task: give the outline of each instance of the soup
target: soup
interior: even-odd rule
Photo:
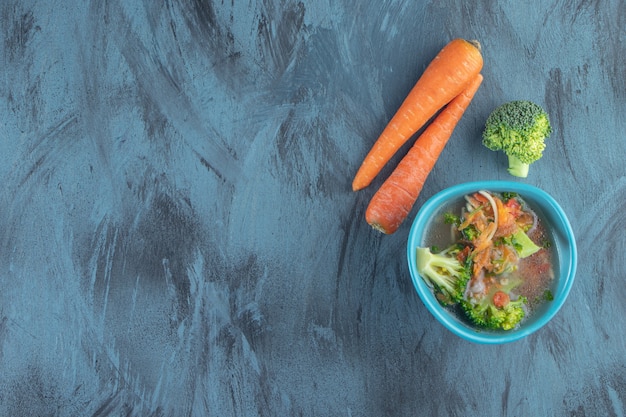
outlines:
[[[530,205],[521,195],[480,191],[468,195],[441,208],[436,212],[427,229],[422,245],[430,248],[433,253],[442,251],[447,252],[453,246],[455,256],[467,263],[471,275],[464,293],[464,300],[459,304],[452,303],[448,308],[462,319],[467,319],[467,306],[469,301],[475,304],[479,298],[506,295],[506,304],[511,300],[523,300],[524,321],[552,298],[557,257],[554,253],[553,239],[540,211]],[[505,330],[513,329],[513,325],[501,327]],[[474,324],[478,324],[474,317],[470,317]]]

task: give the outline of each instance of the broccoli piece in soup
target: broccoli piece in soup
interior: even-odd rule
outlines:
[[[497,285],[493,284],[483,292],[476,294],[472,294],[468,297],[462,300],[461,305],[469,320],[476,325],[482,327],[493,330],[510,330],[516,327],[522,320],[525,316],[525,308],[527,301],[526,297],[520,296],[515,299],[511,299],[511,289],[517,286],[521,282],[514,280],[510,280],[506,285]]]
[[[468,282],[470,277],[470,269],[467,261],[461,262],[459,254],[461,250],[458,245],[454,245],[438,253],[434,253],[428,248],[418,247],[416,260],[418,272],[423,279],[433,287],[437,299],[443,305],[450,305],[455,304],[462,300]]]

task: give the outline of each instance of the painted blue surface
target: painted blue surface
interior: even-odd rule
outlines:
[[[625,268],[626,154],[626,3],[559,0],[551,3],[436,1],[180,1],[4,1],[0,10],[0,416],[321,416],[441,415],[446,416],[623,416],[626,409],[626,272]],[[454,36],[480,40],[483,47],[485,80],[423,189],[410,218],[424,201],[443,188],[465,181],[509,179],[505,158],[479,145],[484,120],[495,106],[513,99],[530,99],[546,107],[555,128],[542,160],[533,165],[525,182],[547,191],[564,207],[578,240],[579,260],[576,281],[564,306],[547,326],[523,340],[501,346],[475,345],[447,332],[428,312],[413,289],[405,258],[409,220],[391,237],[374,232],[362,219],[369,199],[390,168],[367,189],[354,194],[349,187],[362,158],[430,60]]]

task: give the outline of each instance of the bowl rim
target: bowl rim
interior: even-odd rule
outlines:
[[[428,199],[420,208],[411,226],[407,241],[407,258],[409,270],[414,287],[423,303],[433,316],[450,331],[463,339],[480,344],[500,344],[512,342],[523,338],[535,332],[549,322],[557,313],[564,303],[572,287],[577,267],[577,249],[575,237],[570,223],[563,209],[551,195],[536,186],[519,182],[500,180],[488,180],[460,183],[449,187],[438,192]],[[420,244],[423,233],[433,213],[444,203],[450,199],[459,197],[480,190],[486,190],[496,192],[509,191],[518,193],[525,199],[539,206],[545,216],[553,217],[550,226],[564,234],[566,243],[565,254],[559,253],[559,260],[560,272],[565,269],[566,273],[559,277],[558,293],[544,314],[529,324],[505,333],[494,333],[482,332],[463,326],[442,308],[429,287],[417,272],[415,266],[415,248]],[[562,260],[568,261],[563,265]]]

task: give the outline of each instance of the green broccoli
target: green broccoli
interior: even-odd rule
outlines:
[[[445,224],[448,224],[453,225],[458,227],[461,223],[461,220],[459,216],[454,214],[450,212],[446,212],[443,216],[443,220]]]
[[[512,235],[512,239],[513,245],[517,252],[520,258],[525,258],[535,253],[541,249],[541,248],[533,242],[530,238],[523,230],[519,229],[517,232]]]
[[[469,241],[473,241],[479,237],[481,233],[476,227],[474,224],[471,224],[461,230],[461,233],[464,238]]]
[[[500,329],[503,330],[510,330],[516,327],[519,322],[524,318],[525,314],[524,306],[526,303],[526,298],[521,295],[518,299],[510,301],[504,308],[497,308],[485,297],[478,303],[474,304],[468,301],[463,301],[462,305],[468,319],[478,326],[494,330]]]
[[[534,243],[530,237],[519,227],[516,232],[508,236],[499,238],[493,243],[497,246],[502,245],[508,245],[514,248],[520,258],[524,258],[528,257],[541,250],[541,247]]]
[[[467,262],[462,263],[457,257],[457,255],[461,249],[458,245],[454,245],[438,253],[434,253],[428,248],[418,247],[416,261],[418,273],[433,287],[436,298],[443,306],[455,304],[462,300],[464,295],[465,289],[470,278],[470,268]]]
[[[524,307],[527,303],[526,297],[520,296],[514,300],[510,300],[510,293],[511,289],[519,285],[521,281],[510,279],[508,284],[499,286],[491,285],[486,294],[476,295],[462,300],[461,305],[468,319],[477,326],[493,330],[510,330],[516,327],[519,322],[525,317],[525,311]],[[503,293],[505,295],[497,302],[495,301],[498,296],[502,296]]]
[[[483,134],[483,144],[492,151],[503,151],[508,157],[509,166],[508,171],[511,175],[524,178],[528,176],[529,165],[541,158],[545,147],[545,141],[550,135],[552,131],[548,115],[541,106],[529,101],[519,100],[506,103],[498,107],[488,116]]]

